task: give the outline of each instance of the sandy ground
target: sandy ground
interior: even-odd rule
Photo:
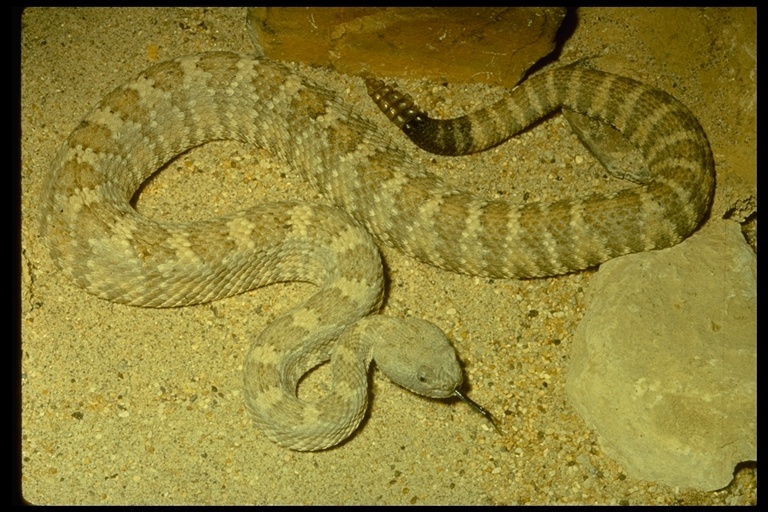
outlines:
[[[312,291],[308,285],[277,285],[211,304],[172,310],[151,310],[115,305],[90,296],[59,275],[43,247],[34,217],[42,179],[58,146],[94,104],[110,90],[158,60],[208,50],[252,51],[243,26],[243,9],[29,9],[22,19],[22,487],[24,499],[37,504],[239,504],[284,503],[329,504],[537,504],[541,503],[712,504],[756,503],[756,464],[745,465],[728,488],[709,494],[632,479],[601,451],[598,439],[568,404],[564,390],[572,334],[583,312],[583,294],[594,271],[534,281],[495,281],[454,275],[427,267],[384,248],[390,282],[386,313],[426,317],[446,329],[464,362],[471,396],[501,418],[501,435],[463,404],[424,400],[400,389],[374,370],[370,414],[357,434],[338,448],[320,453],[295,453],[270,443],[252,427],[241,397],[241,364],[252,337],[271,319]],[[755,185],[755,11],[733,10],[584,9],[560,56],[561,63],[601,54],[597,67],[636,78],[673,93],[696,113],[710,138],[717,164],[719,190],[712,217],[726,209],[721,186],[731,184],[731,195]],[[322,200],[289,169],[280,169],[263,154],[238,144],[216,143],[190,152],[148,182],[136,206],[144,213],[166,219],[200,219],[239,208],[257,201],[293,197]],[[578,142],[559,115],[501,148],[451,164],[427,158],[424,164],[447,179],[486,195],[539,200],[598,187],[616,187]],[[315,72],[378,118],[360,83],[331,73]],[[483,103],[494,91],[456,87],[443,93]],[[309,379],[322,380],[322,370]]]

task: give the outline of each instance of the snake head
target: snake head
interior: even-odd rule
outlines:
[[[373,358],[380,369],[395,383],[415,393],[432,398],[446,398],[453,395],[455,391],[462,383],[463,375],[455,350],[441,329],[427,321],[415,318],[396,318],[380,316],[377,320],[372,346]]]

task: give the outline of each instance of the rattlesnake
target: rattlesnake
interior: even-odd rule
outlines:
[[[382,263],[373,237],[427,263],[455,272],[501,278],[546,276],[581,269],[622,254],[671,246],[690,234],[708,209],[714,184],[712,156],[703,130],[685,107],[667,95],[630,80],[572,66],[535,76],[491,109],[454,123],[453,140],[479,140],[502,126],[496,144],[562,104],[615,125],[643,152],[653,176],[647,184],[616,193],[553,203],[516,205],[482,199],[450,187],[415,165],[406,151],[337,95],[275,61],[219,51],[183,57],[155,65],[105,97],[67,138],[54,160],[42,197],[42,235],[56,264],[76,284],[96,296],[120,303],[152,307],[173,307],[215,300],[279,281],[308,281],[319,288],[309,299],[270,323],[252,344],[244,363],[245,401],[257,427],[277,443],[298,450],[317,450],[336,445],[357,428],[366,408],[368,364],[373,356],[381,369],[402,386],[433,397],[451,396],[463,380],[454,350],[438,328],[422,320],[375,316],[383,295]],[[157,223],[138,214],[129,202],[143,181],[170,158],[194,146],[219,139],[235,139],[270,150],[279,159],[293,166],[337,207],[297,202],[272,203],[211,220],[182,224]],[[304,402],[296,396],[298,380],[310,369],[331,359],[332,389],[320,402]]]

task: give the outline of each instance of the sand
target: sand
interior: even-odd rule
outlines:
[[[490,280],[449,274],[383,249],[390,281],[385,313],[426,317],[446,330],[464,362],[470,395],[501,419],[502,435],[462,403],[425,400],[406,392],[373,370],[371,411],[360,430],[345,444],[323,453],[295,453],[269,442],[254,429],[244,408],[241,391],[241,365],[252,337],[271,319],[312,292],[307,284],[276,285],[210,304],[172,310],[152,310],[117,305],[89,296],[58,273],[43,246],[34,220],[42,179],[60,143],[95,103],[109,91],[153,63],[179,55],[214,50],[252,51],[243,26],[244,9],[36,9],[25,10],[22,21],[22,282],[21,305],[22,490],[24,499],[37,504],[741,504],[756,503],[756,463],[744,465],[729,488],[709,494],[633,479],[602,452],[596,433],[588,428],[567,401],[564,390],[572,335],[583,312],[583,296],[594,270],[557,278],[524,281]],[[600,68],[631,76],[673,93],[693,110],[709,135],[718,168],[718,183],[755,184],[755,10],[581,9],[579,22],[560,54],[560,63],[601,54]],[[183,155],[147,183],[136,205],[145,214],[174,220],[206,218],[260,201],[287,198],[323,200],[290,169],[279,168],[266,154],[239,144],[217,142]],[[499,149],[448,164],[426,157],[423,164],[451,181],[488,196],[530,201],[622,185],[597,166],[559,114]],[[388,125],[367,100],[361,83],[318,69],[326,79]],[[468,97],[481,104],[495,93],[484,88],[455,86],[443,93],[457,103]],[[725,210],[722,201],[713,207],[713,218]],[[308,379],[322,384],[322,369]]]

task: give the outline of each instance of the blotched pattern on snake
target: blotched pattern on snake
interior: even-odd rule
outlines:
[[[542,204],[515,204],[484,199],[454,188],[416,166],[398,142],[392,140],[335,93],[277,63],[222,51],[189,56],[155,65],[105,97],[70,135],[55,158],[42,197],[42,233],[55,263],[75,284],[102,298],[125,304],[153,307],[174,307],[210,301],[276,282],[305,281],[318,285],[315,295],[276,319],[254,340],[244,364],[245,400],[257,426],[274,441],[299,451],[333,447],[356,429],[366,409],[368,364],[372,360],[395,381],[419,393],[437,397],[451,396],[463,379],[454,351],[438,327],[417,319],[397,319],[376,315],[383,293],[382,264],[374,238],[424,262],[455,272],[500,278],[548,276],[586,268],[622,254],[671,246],[691,234],[708,209],[714,186],[713,160],[704,132],[689,111],[670,96],[628,79],[572,66],[538,75],[511,91],[505,100],[454,124],[451,135],[432,137],[456,145],[482,146],[500,142],[560,106],[602,119],[622,132],[645,156],[652,176],[648,182],[619,192]],[[166,161],[193,146],[220,139],[234,139],[264,148],[297,170],[335,206],[288,202],[261,205],[212,220],[181,224],[160,223],[138,214],[129,202],[143,181]],[[332,389],[320,402],[303,402],[296,397],[297,382],[309,369],[331,359]]]

